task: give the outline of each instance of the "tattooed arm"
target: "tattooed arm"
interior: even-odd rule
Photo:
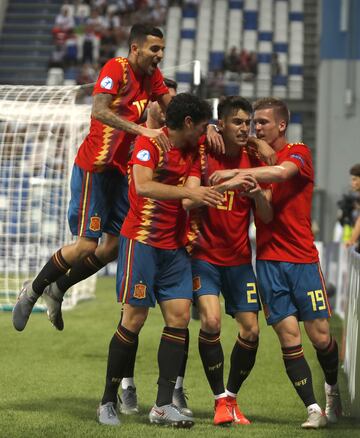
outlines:
[[[131,134],[138,135],[143,135],[154,139],[164,150],[168,150],[170,147],[169,139],[163,132],[161,129],[151,129],[144,127],[120,117],[113,112],[110,107],[113,97],[111,94],[101,93],[94,96],[92,111],[92,117],[107,125],[116,129],[125,131]]]

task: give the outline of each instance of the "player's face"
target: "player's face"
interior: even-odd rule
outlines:
[[[160,105],[156,102],[151,102],[149,105],[148,110],[151,117],[156,121],[159,126],[163,126],[165,123],[165,115],[161,109]],[[177,91],[173,88],[169,88],[169,93],[171,97],[175,96]]]
[[[164,54],[165,44],[163,39],[152,35],[148,35],[145,41],[140,45],[133,45],[136,46],[135,52],[137,56],[137,66],[142,70],[144,74],[151,76],[163,58]]]
[[[272,145],[280,136],[283,131],[284,133],[284,121],[277,121],[273,109],[269,108],[270,109],[260,109],[255,111],[253,123],[254,123],[257,138],[265,140],[268,144]]]
[[[360,192],[360,176],[351,175],[351,187],[353,191],[355,191]]]
[[[241,109],[233,111],[235,112],[224,119],[225,120],[220,121],[220,126],[222,133],[225,145],[231,145],[241,147],[246,146],[248,139],[250,128],[251,119],[250,115]]]

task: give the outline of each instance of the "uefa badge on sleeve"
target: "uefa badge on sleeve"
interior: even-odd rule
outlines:
[[[100,84],[100,87],[109,90],[111,90],[113,86],[113,80],[108,76],[107,76],[103,78]]]

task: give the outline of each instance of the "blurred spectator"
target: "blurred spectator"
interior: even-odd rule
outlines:
[[[272,77],[276,76],[281,75],[281,67],[278,58],[278,53],[274,52],[273,51],[271,58],[271,73]]]
[[[86,23],[86,27],[88,30],[91,29],[91,31],[95,33],[96,36],[101,37],[102,33],[106,27],[106,24],[105,17],[101,16],[98,9],[93,9],[91,12],[90,17],[87,18]]]
[[[257,74],[257,55],[255,52],[251,52],[249,56],[249,60],[248,63],[249,67],[249,71],[252,75],[256,76]]]
[[[65,64],[66,67],[75,66],[77,63],[78,55],[78,51],[77,38],[75,33],[71,32],[66,40],[65,45],[65,54],[64,58]]]
[[[65,53],[64,44],[62,43],[57,42],[50,56],[50,59],[48,64],[48,68],[64,68],[64,63]]]
[[[227,71],[234,72],[238,73],[240,70],[240,62],[238,50],[235,46],[233,46],[228,54],[226,54],[224,61],[224,70]]]
[[[65,5],[63,5],[61,9],[59,14],[56,16],[55,23],[55,28],[56,28],[64,32],[66,32],[70,31],[75,28],[75,23],[74,19],[72,15],[70,15],[69,8]]]
[[[250,56],[246,49],[242,49],[239,56],[239,71],[245,73],[249,73],[250,71],[250,64],[249,66],[250,60]]]
[[[92,26],[90,25],[91,26],[86,26],[86,29],[83,41],[82,48],[82,63],[86,63],[90,62],[91,63],[93,62],[95,58],[94,53],[95,44],[96,40],[96,35],[94,31]]]
[[[103,33],[101,40],[100,46],[99,57],[99,62],[100,66],[102,66],[111,58],[115,57],[116,51],[116,40],[113,33],[112,33],[110,29],[106,29]]]

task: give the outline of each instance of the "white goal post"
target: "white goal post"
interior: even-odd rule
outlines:
[[[0,85],[0,309],[11,309],[15,303],[23,281],[34,276],[56,250],[72,239],[67,222],[67,213],[70,191],[69,182],[72,166],[77,149],[88,132],[91,106],[77,103],[77,98],[83,87],[73,86],[20,86]],[[71,288],[64,298],[64,308],[73,307],[79,300],[91,298],[95,291],[96,277],[92,276]],[[40,300],[37,309],[42,310],[44,306]]]

